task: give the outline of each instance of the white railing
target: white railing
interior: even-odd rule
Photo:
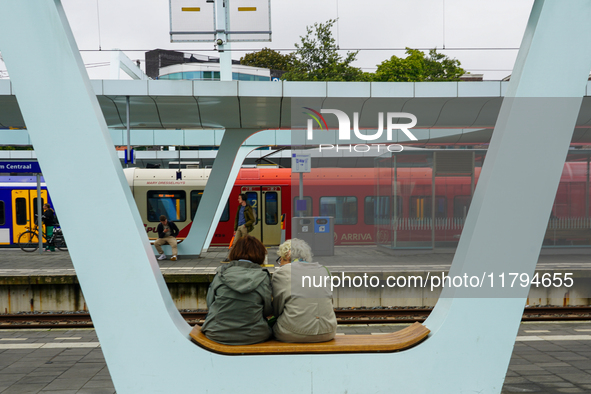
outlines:
[[[570,229],[574,230],[581,229],[591,229],[591,218],[579,217],[572,217],[570,218],[551,218],[548,223],[548,230],[555,230]]]
[[[431,230],[433,222],[431,218],[418,219],[408,218],[396,218],[393,224],[395,229],[400,231],[411,230]],[[435,230],[462,230],[465,222],[464,218],[455,217],[453,218],[436,218],[434,221]]]

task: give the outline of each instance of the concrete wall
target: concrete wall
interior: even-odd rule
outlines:
[[[83,295],[75,276],[45,276],[41,277],[0,277],[0,313],[36,312],[79,311],[88,310]],[[385,282],[388,276],[399,276],[427,278],[427,273],[416,272],[410,273],[368,273],[368,280],[374,275],[382,279],[377,286],[342,287],[334,289],[334,307],[425,306],[434,306],[441,293],[441,288],[435,288],[431,291],[430,286],[390,287]],[[574,285],[570,287],[531,287],[527,304],[531,306],[542,305],[564,306],[569,305],[577,306],[591,305],[591,271],[574,271]],[[181,310],[207,309],[206,294],[213,275],[165,275],[167,285],[176,306]],[[333,273],[333,275],[350,278],[361,277],[362,273]],[[437,275],[441,277],[443,272],[430,272],[430,276]],[[547,273],[541,270],[540,274]]]

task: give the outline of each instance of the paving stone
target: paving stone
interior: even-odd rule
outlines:
[[[5,368],[1,371],[0,372],[0,376],[2,376],[6,374],[26,374],[31,372],[37,367],[33,366],[16,366],[12,365]]]
[[[114,388],[114,386],[110,378],[108,380],[106,379],[92,379],[87,383],[83,386],[83,389],[96,388]]]
[[[85,389],[83,388],[76,393],[81,394],[114,394],[115,390],[114,389],[106,388],[95,388]]]
[[[505,380],[504,384],[507,385],[509,385],[521,383],[531,383],[527,378],[523,377],[519,376],[521,377],[506,377]]]
[[[46,390],[62,390],[75,389],[79,390],[81,388],[87,383],[88,379],[69,379],[57,378],[44,388]]]
[[[24,374],[19,374],[15,373],[13,374],[4,374],[0,375],[0,382],[5,385],[9,386],[17,382],[24,377],[28,375]]]
[[[591,383],[591,375],[583,373],[575,373],[571,374],[567,373],[562,373],[561,377],[566,380],[575,383]]]
[[[37,393],[47,385],[45,383],[29,384],[22,384],[16,383],[6,389],[6,390],[2,391],[2,394],[24,394]]]
[[[42,383],[48,384],[50,383],[57,377],[53,376],[47,376],[49,375],[42,376],[29,374],[24,377],[17,382],[20,384],[26,384],[33,383],[31,384]]]
[[[575,387],[575,385],[569,382],[557,382],[555,383],[545,383],[543,384],[550,387],[561,388],[566,388]]]
[[[581,369],[587,368],[587,369],[591,368],[591,361],[587,360],[580,360],[582,361],[576,360],[567,361],[569,362],[567,363],[576,368]]]
[[[584,360],[588,360],[588,358],[571,352],[548,352],[548,356],[549,355],[553,357],[562,361],[573,361]]]
[[[525,365],[518,365],[512,366],[512,369],[517,372],[522,373],[525,371],[545,371],[544,369],[538,366],[531,364],[527,364]]]
[[[563,382],[564,380],[560,377],[556,375],[552,374],[543,374],[545,375],[541,375],[529,376],[527,377],[529,380],[535,383],[542,384],[559,382]]]
[[[535,384],[511,384],[513,385],[509,385],[503,386],[502,392],[505,393],[542,393],[543,391],[544,390]]]
[[[570,367],[571,365],[567,363],[563,362],[544,362],[540,363],[535,363],[533,364],[544,368],[547,367]]]

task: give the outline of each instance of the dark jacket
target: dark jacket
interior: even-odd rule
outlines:
[[[219,267],[207,293],[208,314],[202,328],[202,332],[210,339],[223,344],[234,345],[242,345],[258,343],[267,340],[273,334],[265,318],[273,313],[271,282],[268,272],[258,265],[247,260],[231,261]]]
[[[247,203],[244,210],[244,215],[246,222],[245,221],[245,226],[248,232],[251,232],[254,228],[255,219],[252,207]],[[234,227],[234,231],[236,231],[238,227],[239,216],[240,212],[240,208],[241,206],[240,205],[236,214]]]
[[[169,220],[167,222],[171,232],[170,236],[176,237],[178,235],[179,231],[179,230],[175,223]],[[168,235],[165,235],[164,231],[164,227],[162,223],[160,223],[157,228],[158,236],[160,238],[164,238]]]
[[[46,226],[55,226],[56,224],[56,220],[54,211],[51,208],[44,211],[42,217],[43,224]]]

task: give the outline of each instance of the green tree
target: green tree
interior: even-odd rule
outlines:
[[[451,59],[444,54],[438,53],[436,49],[430,50],[428,55],[421,51],[416,49],[406,48],[407,58],[400,58],[393,56],[379,64],[372,80],[377,81],[402,82],[437,81],[458,81],[465,72],[460,66],[460,62],[456,59]]]
[[[0,150],[33,150],[33,147],[29,146],[0,146]]]
[[[264,48],[258,52],[248,53],[240,59],[240,64],[248,66],[266,68],[276,70],[287,71],[292,67],[293,59],[293,54],[288,54],[284,55],[277,51],[268,48]]]
[[[356,60],[358,51],[352,52],[347,52],[345,58],[338,53],[339,49],[333,36],[331,30],[336,20],[331,19],[324,23],[316,23],[312,26],[307,26],[307,33],[305,37],[300,37],[301,42],[295,44],[296,50],[294,56],[292,69],[282,76],[282,79],[296,81],[350,81],[367,80],[367,76],[358,68],[351,66],[351,63]]]

